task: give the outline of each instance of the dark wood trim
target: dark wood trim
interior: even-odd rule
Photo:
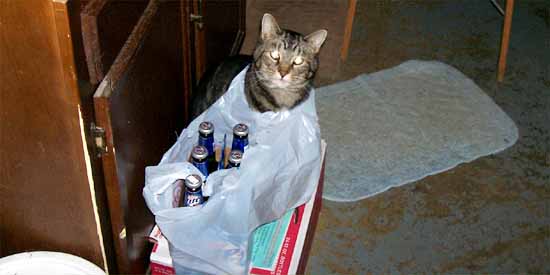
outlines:
[[[125,240],[121,234],[125,226],[121,194],[116,170],[116,159],[114,150],[112,130],[109,114],[110,114],[108,97],[94,97],[94,105],[96,121],[96,125],[105,129],[105,137],[107,145],[107,151],[102,157],[102,163],[105,183],[105,187],[107,194],[107,200],[110,212],[110,219],[113,243],[116,254],[117,269],[120,271],[127,270],[129,264],[127,260],[127,245]],[[110,89],[110,83],[105,79],[97,90]]]
[[[126,241],[125,232],[126,225],[125,220],[125,206],[122,202],[124,199],[120,189],[120,185],[117,174],[117,167],[112,127],[109,114],[111,114],[109,98],[113,91],[113,88],[121,78],[128,67],[132,65],[134,54],[138,51],[141,44],[152,25],[152,21],[158,9],[158,0],[151,0],[148,5],[139,21],[113,64],[94,95],[94,104],[96,120],[97,125],[105,129],[107,150],[106,154],[102,156],[103,168],[112,228],[112,236],[114,243],[119,272],[126,272],[131,269],[128,260],[128,245]]]
[[[76,76],[73,48],[71,37],[70,24],[70,20],[68,12],[69,7],[66,5],[66,1],[61,2],[57,1],[53,1],[54,15],[58,41],[59,53],[61,59],[64,79],[64,84],[67,98],[69,102],[80,103]]]
[[[186,110],[189,110],[189,103],[192,91],[193,83],[191,70],[192,64],[191,62],[193,54],[192,43],[189,42],[191,41],[190,24],[191,24],[189,18],[191,7],[189,6],[190,2],[187,0],[180,0],[181,6],[181,19],[182,40],[183,76],[183,82],[184,104]],[[186,111],[184,115],[184,121],[186,125],[189,121],[189,113],[190,112]]]
[[[97,85],[104,77],[104,70],[101,58],[101,48],[98,36],[98,25],[97,18],[103,8],[109,0],[91,0],[81,13],[82,35],[85,46],[84,48],[90,81],[93,85]]]
[[[240,0],[239,15],[239,24],[238,29],[239,29],[237,33],[233,44],[229,55],[232,56],[239,54],[241,48],[245,38],[246,32],[246,0],[242,0],[241,2]]]
[[[322,165],[320,175],[319,182],[312,212],[312,215],[309,224],[309,226],[304,243],[304,245],[297,269],[297,274],[305,274],[306,269],[310,251],[312,246],[319,217],[322,206],[322,194],[324,182],[325,164],[326,158],[325,158]]]
[[[146,7],[148,0],[91,0],[81,13],[82,31],[86,58],[90,81],[93,85],[97,85],[104,78],[119,52],[123,47],[131,32],[142,15],[143,11]]]
[[[241,46],[242,46],[245,36],[245,32],[239,30],[236,35],[235,39],[230,52],[229,56],[234,56],[239,54]]]
[[[114,84],[114,83],[118,82],[124,73],[127,67],[131,66],[132,62],[132,58],[136,51],[139,49],[140,45],[148,31],[151,27],[153,18],[158,10],[158,0],[151,0],[139,21],[132,32],[125,45],[121,50],[117,58],[111,67],[106,77],[108,77],[110,82]],[[103,96],[107,96],[110,94],[106,94]],[[110,92],[111,90],[106,90]]]
[[[109,206],[111,213],[112,236],[116,243],[119,272],[137,274],[145,272],[150,250],[147,237],[154,224],[154,216],[147,207],[142,194],[145,174],[145,167],[157,164],[163,154],[176,140],[174,133],[179,133],[184,127],[185,102],[184,95],[184,56],[182,32],[182,2],[151,0],[142,15],[94,96],[97,125],[104,128],[106,136],[107,154],[102,156],[104,174]]]
[[[195,57],[194,55],[195,65],[195,83],[198,83],[202,76],[206,70],[206,50],[205,31],[205,27],[199,27],[200,24],[192,23],[191,27],[193,28],[195,50],[194,48]],[[205,2],[202,0],[192,0],[193,6],[193,14],[199,15],[199,13],[204,17]]]

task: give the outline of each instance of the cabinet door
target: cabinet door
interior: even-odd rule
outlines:
[[[133,0],[129,1],[111,0],[89,0],[86,4],[81,13],[82,35],[86,57],[87,69],[88,69],[90,82],[94,85],[99,83],[108,71],[143,12],[147,4],[148,0]]]
[[[245,35],[246,0],[195,0],[193,3],[193,15],[192,19],[195,18],[193,27],[195,48],[195,79],[199,80],[205,71],[221,62],[225,57],[238,54]]]
[[[80,256],[94,263],[100,267],[105,268],[102,245],[94,196],[93,183],[89,177],[82,122],[73,52],[70,16],[78,8],[78,1],[18,0],[0,2],[0,82],[0,258],[15,253],[38,250],[60,251]]]
[[[106,152],[102,157],[103,167],[118,269],[119,273],[145,273],[151,246],[146,239],[154,223],[154,218],[146,205],[142,195],[145,167],[157,164],[165,151],[176,141],[177,135],[183,128],[185,121],[185,105],[186,101],[184,67],[188,61],[183,51],[182,23],[187,21],[182,12],[184,1],[163,1],[151,0],[127,41],[94,95],[94,101],[96,124],[105,129],[106,141]]]

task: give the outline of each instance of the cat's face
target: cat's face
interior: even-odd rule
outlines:
[[[313,77],[318,67],[318,53],[321,46],[325,40],[327,35],[327,30],[320,30],[306,36],[300,34],[292,31],[280,29],[272,15],[265,14],[262,20],[261,33],[258,43],[254,52],[255,65],[257,69],[257,74],[261,82],[269,89],[284,89],[290,91],[303,88]]]

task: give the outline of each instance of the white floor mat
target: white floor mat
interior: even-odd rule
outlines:
[[[396,67],[371,74],[359,76],[351,80],[316,89],[316,101],[322,134],[328,145],[323,198],[335,201],[355,201],[430,175],[450,169],[461,163],[468,162],[480,157],[502,151],[515,143],[518,137],[518,131],[513,121],[472,81],[456,69],[440,62],[408,61]]]

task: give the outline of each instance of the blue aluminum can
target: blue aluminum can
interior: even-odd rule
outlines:
[[[203,146],[202,145],[198,145],[193,148],[191,155],[192,159],[192,163],[206,178],[209,174],[208,169],[208,153],[207,149]]]
[[[242,123],[241,123],[234,125],[233,132],[233,139],[232,146],[231,150],[239,150],[244,153],[245,149],[245,148],[248,144],[248,135],[249,131],[247,125]]]
[[[195,174],[192,174],[185,178],[185,190],[183,200],[183,207],[191,207],[202,204],[205,201],[202,192],[202,184],[203,182],[200,176]]]

